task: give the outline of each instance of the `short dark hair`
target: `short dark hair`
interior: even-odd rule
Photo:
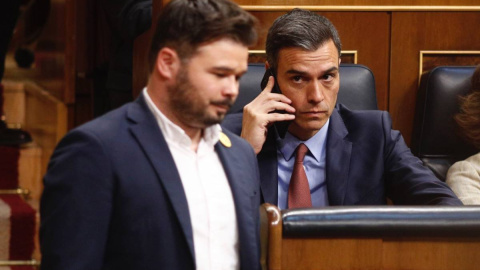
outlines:
[[[153,70],[157,55],[162,48],[167,46],[175,49],[180,58],[184,60],[190,57],[195,53],[197,48],[202,44],[222,38],[229,38],[246,46],[252,46],[257,40],[257,33],[255,28],[257,23],[257,19],[236,4],[228,0],[172,0],[165,6],[160,15],[157,23],[156,30],[152,39],[149,55],[149,64],[150,70]]]
[[[278,55],[280,50],[284,48],[302,48],[309,51],[317,50],[321,46],[330,40],[332,40],[337,48],[339,57],[341,54],[341,42],[337,31],[333,24],[325,17],[310,11],[296,8],[276,19],[268,32],[266,43],[266,50],[267,60],[271,68],[276,71],[278,63]]]
[[[469,141],[477,148],[480,149],[480,64],[475,70],[473,75],[471,79],[471,88],[470,93],[466,96],[461,98],[460,113],[455,116],[455,119],[463,132],[463,136]]]

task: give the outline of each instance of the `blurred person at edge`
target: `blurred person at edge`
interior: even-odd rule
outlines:
[[[249,144],[237,136],[221,128],[219,124],[238,95],[239,79],[247,71],[248,47],[256,42],[256,19],[229,0],[173,0],[168,3],[159,17],[149,56],[151,73],[146,87],[136,101],[129,103],[71,131],[61,140],[53,154],[44,181],[44,192],[41,199],[41,217],[40,240],[42,257],[41,270],[83,269],[88,270],[113,269],[122,270],[143,269],[235,269],[254,270],[260,268],[259,227],[259,186],[258,169],[254,152]]]
[[[461,99],[460,113],[454,116],[462,132],[462,135],[476,147],[479,151],[478,153],[462,161],[457,162],[449,168],[447,175],[446,182],[452,189],[463,203],[467,205],[480,205],[480,65],[475,70],[471,80],[471,90],[469,94]]]

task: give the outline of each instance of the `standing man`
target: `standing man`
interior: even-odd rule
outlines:
[[[253,146],[259,161],[262,201],[277,205],[281,208],[314,207],[333,205],[386,205],[388,197],[395,204],[419,205],[434,204],[461,205],[461,203],[447,186],[433,175],[410,151],[399,132],[392,129],[389,113],[380,111],[352,111],[341,105],[335,107],[340,82],[339,71],[341,44],[337,31],[328,19],[310,11],[295,9],[276,20],[269,30],[266,43],[267,67],[272,74],[266,87],[259,96],[244,108],[242,124],[235,115],[224,121],[225,127],[235,130]],[[276,122],[291,121],[284,139],[279,135]],[[276,83],[283,94],[271,92]]]
[[[259,189],[258,170],[254,152],[249,144],[227,131],[222,131],[219,124],[238,94],[239,79],[247,70],[248,47],[256,42],[255,19],[229,0],[173,0],[166,5],[159,19],[150,52],[151,72],[147,86],[137,100],[92,121],[70,132],[59,144],[52,157],[44,180],[45,188],[41,202],[41,218],[40,239],[42,255],[41,269],[83,269],[87,270],[108,269],[259,269],[259,240],[258,223]]]

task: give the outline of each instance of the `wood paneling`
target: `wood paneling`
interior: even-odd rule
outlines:
[[[42,148],[42,175],[44,175],[46,171],[48,162],[54,149],[59,141],[67,133],[67,108],[63,102],[55,98],[43,89],[32,83],[25,83],[25,90],[26,97],[25,104],[25,130],[29,131],[32,136],[34,142]]]
[[[284,238],[279,243],[282,247],[281,266],[276,268],[271,267],[268,269],[320,269],[339,270],[348,269],[403,270],[407,269],[424,270],[472,270],[477,269],[480,262],[480,258],[477,253],[480,246],[479,239],[411,239],[393,238],[389,239],[375,238],[328,238],[324,239]]]
[[[389,110],[392,116],[394,128],[401,131],[407,143],[410,144],[415,109],[416,95],[418,86],[420,51],[425,50],[478,50],[480,46],[480,12],[394,12],[392,16],[391,61]]]
[[[382,255],[383,263],[383,269],[396,270],[406,269],[425,270],[472,270],[477,269],[480,262],[480,258],[478,255],[478,250],[480,247],[479,239],[474,238],[468,239],[433,240],[431,239],[426,240],[392,239],[384,239]]]
[[[248,64],[249,63],[262,63],[262,64],[266,62],[266,54],[264,50],[249,50]],[[341,55],[341,63],[344,63],[355,64],[358,62],[357,59],[357,55],[358,57],[357,51],[346,51],[342,50]]]
[[[434,68],[440,66],[454,66],[475,65],[480,63],[480,51],[420,51],[420,72],[419,77],[422,74],[430,71]]]
[[[132,82],[133,86],[133,96],[137,97],[140,93],[144,86],[145,88],[148,78],[150,72],[148,68],[148,55],[150,44],[150,40],[153,33],[152,28],[150,30],[144,33],[136,39],[134,45],[133,65],[134,69]]]
[[[331,270],[338,269],[382,269],[382,239],[291,239],[285,238],[281,241],[282,249],[282,269],[327,269]]]

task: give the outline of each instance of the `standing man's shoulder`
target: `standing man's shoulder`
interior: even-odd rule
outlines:
[[[87,132],[91,132],[95,134],[99,134],[111,135],[111,133],[118,132],[118,130],[125,126],[128,123],[127,118],[128,111],[131,106],[135,106],[135,103],[127,103],[121,107],[106,113],[98,117],[75,128],[70,132],[80,131]]]

